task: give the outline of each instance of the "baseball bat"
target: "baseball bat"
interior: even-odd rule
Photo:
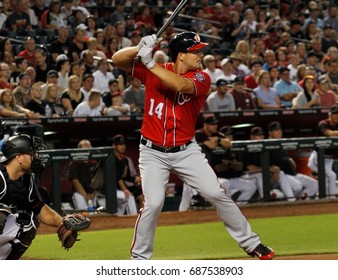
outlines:
[[[160,37],[165,30],[173,21],[187,4],[188,4],[189,0],[182,0],[168,18],[157,32],[156,35],[157,38],[161,38]],[[142,61],[141,60],[141,57],[138,56],[134,59],[138,62]]]

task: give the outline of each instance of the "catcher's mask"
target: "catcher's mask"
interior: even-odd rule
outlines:
[[[10,160],[17,155],[22,154],[27,154],[31,155],[32,159],[31,170],[32,173],[41,173],[44,169],[47,164],[48,160],[48,155],[44,154],[40,154],[39,151],[48,149],[47,144],[39,137],[34,136],[30,136],[26,134],[17,134],[10,137],[3,143],[2,147],[2,151],[3,155],[0,160],[0,163],[4,163]]]

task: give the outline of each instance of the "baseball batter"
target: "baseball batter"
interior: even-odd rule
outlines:
[[[158,41],[155,35],[143,37],[139,45],[122,49],[115,53],[112,58],[115,64],[120,68],[141,80],[146,89],[144,117],[141,132],[139,165],[141,174],[145,204],[137,219],[131,251],[131,258],[137,260],[151,259],[153,252],[154,238],[157,221],[162,209],[165,198],[165,186],[169,181],[170,172],[174,172],[187,184],[193,187],[213,204],[229,233],[249,255],[257,256],[261,259],[272,259],[275,255],[272,249],[262,244],[257,234],[252,231],[250,225],[237,206],[225,193],[221,188],[216,176],[194,138],[197,119],[210,87],[210,77],[205,73],[200,71],[203,54],[202,50],[207,44],[200,41],[199,36],[193,32],[184,32],[176,35],[170,39],[169,47],[172,63],[160,64],[155,64],[152,57],[153,50]],[[142,64],[135,60],[136,55],[141,58]]]

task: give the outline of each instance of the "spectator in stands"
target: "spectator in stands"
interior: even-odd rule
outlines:
[[[125,24],[125,37],[130,38],[132,33],[135,31],[135,22],[134,15],[130,13],[129,13],[125,15],[125,20],[124,18]]]
[[[301,42],[298,42],[296,45],[296,51],[298,54],[300,58],[301,62],[302,63],[306,64],[306,57],[307,51],[305,43]]]
[[[330,85],[332,90],[335,91],[336,94],[338,94],[338,61],[336,60],[328,60],[327,62],[328,70],[327,68],[327,73],[325,74],[329,79],[331,84]]]
[[[242,178],[252,181],[257,187],[258,191],[260,197],[263,198],[263,188],[262,157],[262,153],[248,152],[243,157],[244,169],[247,171],[245,175],[242,176]],[[271,182],[270,197],[271,200],[281,199],[285,197],[292,196],[293,192],[284,172],[280,170],[280,168],[276,166],[271,164],[269,169],[270,169]],[[250,131],[250,140],[265,140],[264,131],[261,127],[255,126]]]
[[[0,61],[8,63],[9,62],[4,61],[5,53],[11,53],[13,57],[14,55],[13,45],[9,39],[10,38],[6,38],[2,37],[1,39],[0,37]]]
[[[13,93],[15,97],[16,103],[18,105],[25,107],[27,103],[31,98],[30,92],[32,83],[30,77],[27,72],[22,72],[19,76],[19,82],[18,86],[14,89]]]
[[[338,58],[338,48],[336,47],[330,47],[327,51],[325,55],[325,57],[327,57],[331,59],[337,60]]]
[[[327,76],[328,75],[322,75],[317,78],[317,84],[318,86],[315,92],[319,95],[320,101],[320,107],[325,108],[329,108],[336,104],[338,101],[338,97],[330,88],[330,81]]]
[[[88,116],[93,117],[98,116],[102,116],[101,109],[100,111],[101,97],[101,93],[100,91],[95,89],[91,89],[88,95],[88,99],[87,101],[83,101],[79,104],[76,107],[73,113],[73,117]]]
[[[101,51],[97,50],[97,39],[93,37],[92,37],[87,40],[87,50],[82,51],[80,56],[82,57],[83,52],[87,51],[91,51],[93,53],[94,57],[97,57],[97,59],[106,59],[106,55]]]
[[[97,70],[93,73],[94,81],[94,88],[99,89],[102,93],[107,91],[109,90],[108,85],[109,80],[113,79],[115,78],[111,71],[112,69],[112,65],[109,65],[107,61],[107,59],[102,59],[98,61],[98,63]]]
[[[139,43],[142,37],[140,32],[136,30],[134,31],[133,31],[130,38],[131,42],[131,46],[137,46]]]
[[[39,24],[41,21],[41,17],[43,13],[47,8],[46,9],[45,2],[47,1],[43,0],[34,0],[34,5],[32,6],[33,12],[34,10],[35,16],[37,17]]]
[[[48,71],[52,70],[54,67],[50,66],[52,65],[47,64],[47,56],[45,50],[39,48],[35,51],[36,71],[36,77],[35,82],[39,82],[40,81],[44,83],[46,82],[47,75]]]
[[[105,53],[107,50],[107,42],[104,33],[103,29],[99,28],[95,31],[95,32],[93,37],[97,39],[97,49]],[[107,57],[108,59],[108,56]]]
[[[111,101],[112,105],[109,107],[105,108],[105,115],[112,116],[130,115],[130,108],[129,104],[123,102],[122,94],[119,92],[117,91],[112,94],[111,95]]]
[[[4,89],[0,94],[0,116],[6,118],[6,117],[13,118],[30,118],[39,117],[39,115],[21,106],[16,104],[16,101],[14,96],[11,90],[9,89]]]
[[[83,23],[76,26],[74,33],[75,32],[73,41],[71,43],[69,54],[71,61],[76,61],[76,62],[80,60],[80,55],[83,50],[87,49],[87,45],[85,41],[86,39],[86,32],[87,28]]]
[[[220,79],[225,79],[228,83],[232,83],[233,81],[236,77],[236,75],[232,73],[232,67],[233,63],[231,59],[229,58],[223,58],[221,62],[221,67],[223,72],[224,73],[217,78]]]
[[[42,82],[38,82],[36,83],[35,83],[31,86],[30,95],[31,96],[30,100],[26,103],[25,108],[28,109],[33,112],[37,113],[39,116],[40,117],[46,116],[46,113],[45,108],[46,104],[42,98],[43,97],[43,93],[41,89]]]
[[[154,62],[157,63],[164,64],[168,62],[169,60],[169,56],[163,51],[159,49],[159,50],[156,51],[153,56]]]
[[[257,87],[258,85],[258,76],[261,70],[262,70],[263,62],[264,61],[259,60],[255,60],[250,64],[251,74],[245,76],[244,81],[247,88],[253,89]]]
[[[70,32],[69,28],[67,25],[63,25],[58,28],[58,35],[57,39],[52,42],[50,47],[49,50],[51,54],[52,61],[50,62],[56,63],[56,59],[60,54],[64,54],[68,56],[70,58],[71,53],[70,52],[71,47],[70,38],[69,36]]]
[[[92,15],[88,15],[85,20],[85,24],[87,27],[87,32],[86,36],[89,38],[93,38],[97,39],[94,36],[95,33],[97,28],[96,25],[96,20],[94,16]]]
[[[211,91],[214,91],[216,88],[216,81],[222,74],[222,70],[216,67],[216,61],[214,56],[210,54],[208,54],[203,57],[203,64],[205,68],[204,68],[203,72],[205,72],[210,76],[211,80]]]
[[[298,83],[303,80],[305,76],[306,66],[305,64],[300,64],[300,66],[299,64],[297,68],[297,72],[296,74],[297,78],[296,82]]]
[[[326,187],[326,198],[336,198],[337,193],[336,182],[337,177],[336,173],[332,170],[333,166],[334,157],[336,153],[336,149],[324,149],[325,159],[325,165]],[[328,114],[328,118],[319,122],[317,128],[317,136],[322,137],[322,136],[329,137],[334,137],[338,136],[338,105],[334,105],[330,108],[330,112]],[[314,171],[318,173],[318,164],[317,151],[314,149],[309,158],[308,163],[308,167]]]
[[[255,95],[256,100],[257,104],[257,108],[262,109],[278,109],[282,107],[282,103],[278,96],[277,92],[276,91],[272,86],[271,88],[271,78],[269,72],[265,70],[260,70],[257,80],[259,85],[252,91]]]
[[[332,27],[338,35],[338,11],[337,4],[334,4],[332,0],[331,3],[328,8],[328,12],[326,16],[325,15],[324,20],[323,18],[324,24],[328,24],[332,26]]]
[[[16,70],[16,66],[14,57],[12,53],[13,52],[6,51],[5,52],[1,54],[0,61],[1,61],[7,64],[9,67],[11,71],[11,72],[15,72]]]
[[[14,85],[11,83],[10,82],[10,74],[11,76],[10,68],[7,63],[1,62],[0,63],[0,89],[5,89],[7,88],[12,90],[14,89]]]
[[[23,50],[20,52],[19,52],[18,56],[21,56],[27,59],[28,65],[34,67],[36,66],[35,55],[36,46],[35,39],[32,37],[27,37],[27,38],[24,44],[24,50]]]
[[[26,71],[30,77],[31,78],[31,82],[34,83],[36,78],[36,72],[34,67],[30,66],[28,66],[26,70]]]
[[[263,39],[264,42],[267,49],[271,49],[274,50],[280,46],[281,42],[280,38],[281,36],[281,30],[280,28],[275,26],[271,26],[267,31],[268,31],[268,33]]]
[[[20,35],[27,35],[27,31],[31,31],[32,29],[30,18],[26,11],[28,4],[28,0],[16,0],[15,10],[7,16],[7,19],[5,23],[5,28],[10,31],[15,32],[15,34]]]
[[[4,12],[3,7],[4,6],[2,1],[1,3],[0,1],[0,28],[3,29],[4,29],[5,26],[4,26],[7,19],[7,13]],[[6,1],[9,3],[9,0]]]
[[[70,75],[77,75],[81,80],[84,74],[85,74],[86,70],[85,64],[83,60],[81,60],[77,62],[71,62],[71,66]]]
[[[45,10],[41,16],[41,26],[43,29],[52,30],[56,30],[61,26],[65,25],[66,23],[66,17],[64,13],[62,12],[61,7],[61,1],[59,0],[51,0],[49,4],[49,6],[47,10]]]
[[[91,73],[89,74],[93,74],[96,70],[99,59],[94,59],[96,58],[94,54],[95,54],[95,52],[87,49],[82,52],[81,53],[81,62],[85,63],[84,64],[85,69],[84,74]]]
[[[306,175],[297,172],[296,168],[296,164],[294,160],[290,157],[287,150],[279,149],[277,150],[270,150],[270,164],[273,164],[279,167],[286,175],[288,181],[291,186],[293,193],[285,193],[288,200],[305,199],[309,197],[313,197],[317,194],[318,190],[318,184],[316,180]],[[269,139],[282,139],[283,135],[282,127],[280,123],[276,121],[270,123],[268,127],[269,131]]]
[[[232,62],[232,73],[238,77],[245,77],[249,72],[249,70],[247,66],[243,63],[243,61],[242,57],[235,52],[233,52],[229,57]]]
[[[116,37],[112,37],[108,39],[107,46],[105,53],[105,54],[107,58],[107,59],[111,59],[112,55],[118,50],[118,41]]]
[[[286,53],[286,48],[284,47],[280,47],[276,49],[275,54],[275,64],[278,68],[279,69],[283,67],[287,67],[288,63]]]
[[[209,111],[213,112],[228,111],[234,111],[236,110],[236,106],[234,98],[228,91],[227,85],[228,83],[225,79],[219,78],[216,82],[216,91],[211,92],[207,98],[206,100],[207,106]]]
[[[115,11],[112,13],[111,14],[109,18],[109,23],[114,26],[117,21],[122,21],[122,22],[126,20],[125,3],[125,1],[115,1]]]
[[[306,32],[306,30],[310,24],[314,24],[315,28],[319,29],[323,29],[324,25],[324,24],[323,20],[319,17],[319,8],[317,2],[313,1],[308,2],[309,17],[305,19],[305,21],[303,25],[303,32],[307,33]]]
[[[146,4],[140,4],[138,8],[137,15],[136,17],[135,15],[135,21],[137,22],[139,21],[144,23],[145,25],[145,35],[147,34],[151,34],[156,33],[157,29],[154,22],[153,18],[152,18],[150,9],[148,5]]]
[[[61,54],[57,56],[56,61],[56,69],[58,72],[57,84],[62,90],[62,91],[66,89],[68,87],[68,83],[70,68],[70,64],[69,59],[65,54]]]
[[[247,38],[248,37],[253,33],[256,33],[258,29],[257,24],[258,24],[255,17],[254,11],[251,9],[247,9],[244,13],[244,19],[241,23],[242,29]]]
[[[64,90],[58,86],[57,86],[58,72],[55,70],[49,70],[47,74],[47,79],[46,83],[41,86],[43,92],[44,94],[47,86],[47,85],[51,84],[55,84],[57,87],[57,90],[58,94],[62,94],[60,93]]]
[[[58,88],[56,84],[54,83],[48,83],[45,89],[44,96],[43,94],[43,99],[46,104],[48,104],[52,111],[52,117],[57,117],[64,116],[64,111],[63,107],[58,101]]]
[[[243,30],[244,26],[240,24],[240,16],[238,12],[236,11],[231,11],[229,15],[228,25],[224,26],[223,35],[224,47],[232,51],[235,49],[235,42],[244,39],[245,35],[245,34]]]
[[[290,72],[290,70],[286,67],[284,67],[279,70],[280,78],[280,80],[279,80],[275,83],[274,88],[277,92],[279,97],[286,108],[290,108],[292,105],[292,99],[296,97],[298,93],[301,89],[299,85],[295,82],[291,81]]]
[[[131,41],[129,38],[125,37],[125,23],[121,21],[119,21],[114,25],[116,32],[116,37],[118,41],[118,49],[120,49],[131,46]],[[112,37],[114,36],[110,36],[108,37]]]
[[[300,61],[299,54],[295,52],[292,52],[288,54],[289,60],[290,63],[287,66],[288,69],[290,69],[290,76],[292,81],[298,82],[297,72],[298,68],[299,64],[300,66]]]
[[[289,28],[288,32],[292,38],[297,39],[304,39],[304,35],[301,29],[302,28],[302,24],[300,20],[298,19],[294,19],[290,21],[290,30]]]
[[[313,107],[319,107],[320,105],[320,98],[318,94],[315,90],[315,77],[311,75],[307,75],[304,79],[303,86],[303,90],[299,92],[297,96],[293,100],[292,102],[293,104],[292,108],[297,109],[303,109]]]
[[[19,80],[18,76],[27,69],[28,65],[27,60],[23,57],[19,57],[19,56],[15,58],[16,70],[17,71],[11,72],[11,79],[14,83],[18,83],[19,81]]]
[[[113,94],[114,94],[118,93],[122,95],[122,90],[121,92],[120,85],[121,81],[117,79],[112,79],[108,81],[109,91],[103,93],[103,95],[102,99],[104,103],[107,108],[111,106],[112,106],[112,98]]]
[[[263,65],[263,69],[267,71],[269,71],[269,69],[273,66],[275,66],[275,63],[276,59],[274,51],[270,49],[269,49],[265,51],[264,55],[264,59],[265,63]]]
[[[314,22],[309,22],[307,25],[306,29],[304,31],[303,30],[305,39],[311,41],[313,39],[320,37],[321,30],[316,27],[316,23]]]
[[[113,145],[115,157],[116,169],[116,184],[118,189],[123,191],[127,200],[131,197],[134,197],[137,203],[138,210],[142,209],[144,202],[144,198],[141,186],[141,180],[140,176],[137,176],[134,165],[131,159],[125,155],[127,146],[126,145],[126,140],[124,136],[120,134],[118,134],[113,137]]]
[[[81,91],[80,92],[81,83],[79,77],[75,76],[76,75],[72,75],[69,77],[69,81],[67,90],[62,93],[61,98],[61,104],[62,104],[67,116],[72,116],[73,113],[78,104],[79,104],[83,101],[84,97]]]
[[[329,24],[325,24],[323,29],[321,41],[322,49],[321,47],[322,52],[326,53],[330,47],[334,47],[338,48],[338,43],[334,38],[333,40],[332,32],[333,30],[331,25]],[[338,24],[338,21],[337,22]]]
[[[239,40],[236,45],[235,50],[235,51],[232,56],[232,57],[236,57],[236,56],[240,58],[241,65],[245,64],[246,68],[248,64],[249,66],[249,58],[251,57],[251,53],[250,48],[248,41],[244,40]],[[244,71],[247,73],[247,72],[245,69]]]
[[[256,106],[252,95],[246,91],[245,90],[244,79],[241,77],[236,77],[232,84],[233,88],[228,92],[233,95],[235,102],[236,106],[236,110],[245,110],[256,109]]]
[[[96,161],[83,160],[74,161],[70,162],[69,167],[69,179],[72,183],[74,192],[72,196],[73,203],[76,210],[88,210],[88,201],[92,200],[94,205],[96,206],[96,200],[95,193],[90,188],[92,178],[92,174],[91,169],[97,164]],[[86,139],[82,139],[78,144],[78,149],[91,149],[92,147],[91,142]]]
[[[92,74],[90,73],[85,73],[82,78],[82,84],[81,91],[84,96],[84,101],[88,100],[88,96],[91,89],[93,89],[94,83],[94,78]]]
[[[271,67],[270,67],[268,71],[270,75],[271,85],[273,88],[275,84],[279,79],[279,71],[277,66],[273,66]]]
[[[126,88],[123,92],[123,98],[124,102],[130,105],[130,109],[131,113],[138,114],[142,114],[144,110],[144,102],[145,90],[143,86],[142,85],[140,80],[134,77],[130,77],[130,86]]]

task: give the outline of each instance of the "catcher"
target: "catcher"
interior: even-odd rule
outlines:
[[[89,227],[91,221],[79,214],[75,214],[62,217],[41,200],[35,183],[34,176],[40,174],[44,169],[48,161],[48,155],[43,155],[39,151],[49,148],[41,138],[24,134],[20,134],[9,137],[2,145],[2,151],[3,155],[0,161],[0,259],[15,260],[19,259],[29,247],[36,235],[40,222],[56,227],[58,235],[63,247],[67,249],[71,248],[77,240],[78,231]]]

